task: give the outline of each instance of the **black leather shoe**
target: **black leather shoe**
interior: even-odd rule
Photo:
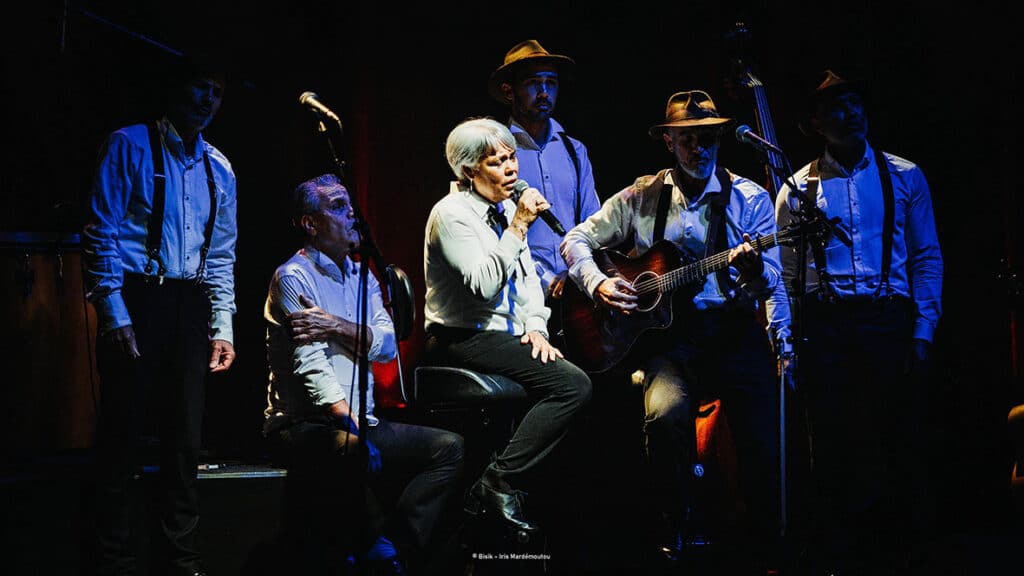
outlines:
[[[678,563],[682,560],[684,548],[684,542],[682,532],[678,532],[674,534],[667,534],[662,538],[657,551],[663,561],[674,564]]]
[[[474,516],[486,511],[494,513],[504,522],[521,531],[528,533],[534,533],[539,531],[539,527],[523,517],[522,508],[522,493],[518,491],[506,492],[499,491],[478,480],[471,488],[467,496],[465,508],[466,512]]]
[[[661,524],[658,535],[657,548],[656,552],[661,562],[670,565],[678,564],[682,559],[686,543],[682,528],[682,522],[672,516],[667,514],[663,514]]]

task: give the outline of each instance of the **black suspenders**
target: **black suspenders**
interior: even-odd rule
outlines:
[[[145,271],[147,275],[152,273],[153,263],[157,262],[157,280],[162,284],[166,271],[164,264],[160,258],[159,252],[162,244],[162,228],[165,206],[165,198],[166,176],[164,168],[162,140],[158,125],[154,123],[148,126],[150,149],[153,165],[153,183],[154,189],[152,203],[152,211],[148,225],[148,230],[146,244],[148,259]]]
[[[878,291],[884,286],[886,296],[891,295],[890,276],[895,220],[895,198],[892,180],[892,173],[883,152],[875,149],[874,155],[879,174],[883,194],[884,212],[882,239],[881,280]],[[814,252],[815,265],[819,273],[819,284],[825,267],[824,254],[819,252],[823,249],[818,245]],[[817,178],[819,174],[818,165],[818,160],[814,160],[809,167],[809,178]],[[816,202],[816,198],[811,200]]]
[[[895,217],[895,202],[891,171],[882,151],[875,150],[875,157],[882,186],[884,205],[884,213],[881,282],[879,290],[885,285],[885,296],[889,296],[891,292],[889,276],[891,267]]]
[[[162,229],[165,211],[166,195],[166,174],[163,159],[163,146],[158,123],[148,125],[150,148],[153,164],[153,206],[148,225],[146,248],[148,260],[145,270],[146,274],[153,274],[153,262],[157,262],[157,282],[162,284],[166,273],[166,268],[160,257],[160,251],[162,243]],[[203,157],[210,198],[210,211],[204,232],[204,243],[200,250],[200,259],[196,277],[197,283],[201,283],[205,276],[206,257],[210,247],[217,211],[217,203],[216,186],[208,153],[204,150]]]
[[[576,182],[574,210],[574,218],[573,225],[581,223],[582,183],[582,178],[580,161],[572,144],[569,138],[564,131],[558,133],[574,166],[576,174]]]

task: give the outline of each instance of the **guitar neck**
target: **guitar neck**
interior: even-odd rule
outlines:
[[[693,263],[674,270],[663,275],[659,279],[662,291],[671,291],[681,286],[688,285],[704,278],[711,274],[728,266],[730,249],[718,253]],[[779,233],[777,232],[770,235],[757,238],[752,241],[752,245],[760,253],[777,245]]]

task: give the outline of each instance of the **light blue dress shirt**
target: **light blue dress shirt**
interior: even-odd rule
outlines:
[[[108,137],[95,175],[82,242],[88,289],[87,297],[96,308],[100,334],[132,323],[121,293],[125,273],[145,274],[149,259],[145,249],[153,197],[153,165],[147,124],[138,124],[117,130]],[[166,176],[163,233],[160,257],[166,268],[166,278],[191,279],[196,277],[200,263],[200,252],[210,211],[210,193],[202,153],[209,154],[216,191],[217,214],[205,266],[205,281],[212,305],[211,338],[233,342],[231,319],[236,310],[234,296],[234,269],[237,232],[236,217],[236,180],[230,163],[222,153],[198,136],[194,155],[187,154],[183,141],[165,117],[158,124],[164,144],[162,148]]]

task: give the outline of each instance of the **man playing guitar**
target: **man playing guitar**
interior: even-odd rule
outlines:
[[[659,558],[669,564],[679,564],[686,539],[696,404],[703,395],[717,395],[727,408],[736,446],[739,481],[746,511],[736,532],[738,569],[764,568],[777,541],[778,442],[774,360],[768,335],[758,321],[757,310],[781,280],[772,198],[764,188],[716,165],[720,136],[733,120],[721,117],[706,92],[695,90],[673,94],[668,101],[664,122],[649,129],[651,137],[662,140],[677,163],[653,176],[644,176],[609,199],[597,213],[569,232],[560,248],[574,283],[566,283],[565,327],[568,356],[587,370],[588,364],[577,359],[586,350],[612,352],[613,360],[589,362],[589,370],[602,371],[620,360],[645,371],[645,406],[644,433],[655,502],[662,521],[657,549]],[[637,262],[650,264],[648,271],[629,270],[629,262],[608,249],[632,242]],[[685,267],[687,260],[705,259]],[[642,345],[632,341],[642,335]]]

